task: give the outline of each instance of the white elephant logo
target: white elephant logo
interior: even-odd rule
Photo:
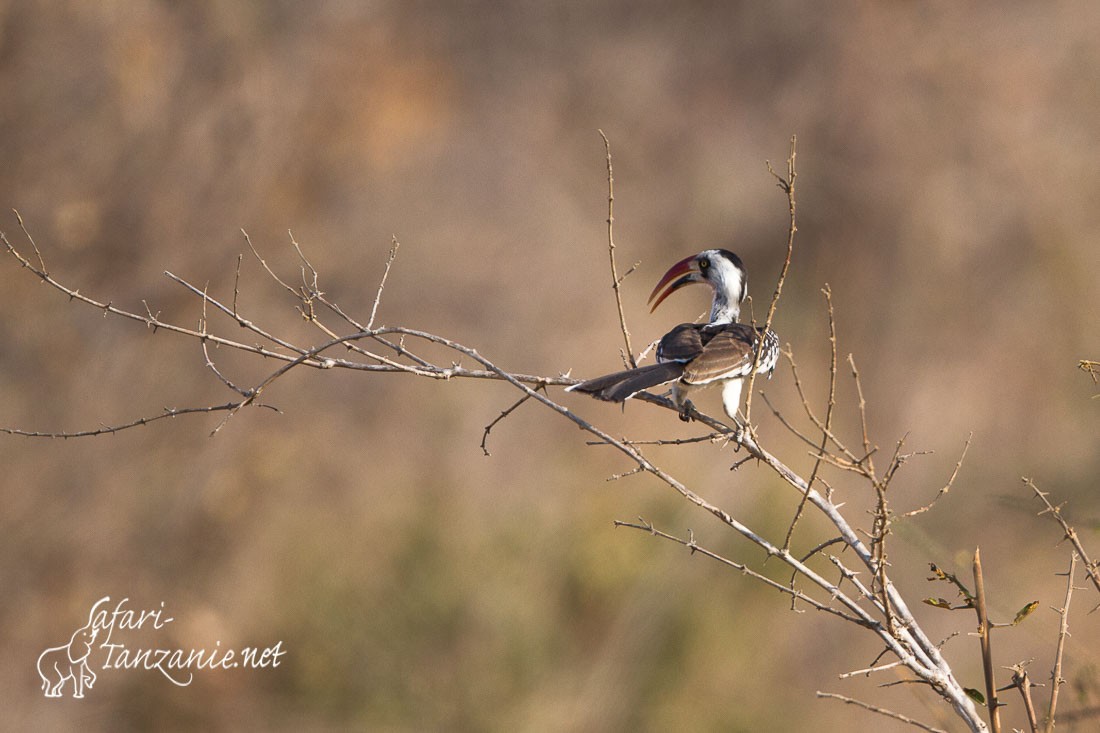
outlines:
[[[97,677],[87,663],[98,630],[89,618],[88,624],[76,631],[68,644],[46,649],[38,659],[37,666],[39,674],[42,679],[42,689],[46,697],[56,698],[62,696],[62,690],[67,680],[72,680],[72,698],[83,698],[85,689],[93,686]]]

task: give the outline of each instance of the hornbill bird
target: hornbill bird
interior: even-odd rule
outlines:
[[[737,255],[725,249],[709,249],[678,262],[662,277],[650,295],[651,313],[673,292],[692,283],[706,284],[714,290],[709,322],[705,324],[686,323],[678,325],[660,339],[657,349],[657,363],[606,375],[570,386],[566,390],[587,393],[601,400],[622,402],[641,391],[672,382],[672,398],[679,410],[681,419],[688,420],[691,403],[687,398],[690,391],[717,383],[723,383],[722,399],[725,411],[736,423],[743,381],[751,373],[759,342],[764,339],[757,373],[770,375],[776,365],[779,349],[778,337],[773,331],[738,323],[741,305],[747,294],[747,280],[744,265]]]

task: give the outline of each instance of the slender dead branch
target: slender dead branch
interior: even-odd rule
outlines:
[[[1067,573],[1067,581],[1065,597],[1062,607],[1056,610],[1060,618],[1059,630],[1056,647],[1055,659],[1051,675],[1051,691],[1045,721],[1044,730],[1048,733],[1054,730],[1060,688],[1066,681],[1062,675],[1062,670],[1066,638],[1069,634],[1068,627],[1068,614],[1074,588],[1074,579],[1078,557],[1076,553],[1071,553],[1069,569]]]
[[[503,411],[495,418],[491,422],[485,426],[480,446],[483,452],[484,456],[489,457],[491,454],[487,447],[487,443],[491,430],[500,422],[507,417],[530,398],[528,395],[524,395]]]
[[[879,672],[896,669],[901,665],[901,661],[896,661],[882,665],[869,667],[844,673],[838,675],[838,679],[846,679],[861,676],[869,677],[872,674]]]
[[[968,436],[959,459],[956,464],[947,482],[939,491],[928,504],[900,515],[904,518],[912,517],[921,514],[930,510],[940,498],[949,492],[954,483],[965,458],[973,437],[972,431]]]
[[[834,699],[842,702],[860,707],[867,710],[902,722],[932,733],[947,733],[947,732],[890,710],[848,697],[840,694],[819,691],[815,694],[820,698]]]
[[[973,561],[973,568],[975,583],[974,606],[978,616],[979,625],[978,631],[981,647],[984,676],[986,691],[986,702],[989,713],[990,726],[992,733],[1000,733],[1001,728],[1000,715],[991,644],[991,626],[989,622],[980,553],[980,549],[975,549]]]
[[[712,432],[706,434],[689,438],[669,439],[633,440],[624,439],[623,442],[630,445],[639,446],[684,445],[708,442],[713,443],[721,441],[728,440],[728,434],[716,432]],[[585,441],[587,446],[607,445],[604,441]],[[749,460],[753,459],[749,456]]]
[[[777,182],[778,187],[785,193],[788,203],[789,219],[786,254],[767,313],[764,324],[765,333],[771,328],[778,303],[792,260],[795,233],[797,233],[795,184],[797,173],[796,167],[797,137],[792,135],[790,142],[790,149],[787,161],[787,174],[785,178],[778,175],[766,160],[766,166]],[[755,380],[762,359],[765,340],[761,338],[757,344],[753,367],[750,371],[746,386],[745,423],[748,430],[752,433],[751,410]]]
[[[18,210],[12,209],[17,219],[19,226],[25,237],[30,244],[35,254],[39,264],[38,273],[42,276],[46,276],[46,267],[40,251],[33,237],[27,228]]]
[[[1023,482],[1034,491],[1035,495],[1043,502],[1045,509],[1039,512],[1039,516],[1049,514],[1062,527],[1064,534],[1064,539],[1069,541],[1084,564],[1086,574],[1095,589],[1100,593],[1100,563],[1091,559],[1078,534],[1061,513],[1064,504],[1054,505],[1049,501],[1049,493],[1040,491],[1032,479],[1024,477]],[[1090,613],[1100,607],[1096,606]]]
[[[240,342],[210,334],[203,334],[193,329],[187,328],[161,320],[147,311],[145,316],[118,308],[111,302],[100,302],[62,284],[49,275],[44,267],[35,266],[14,248],[3,233],[0,233],[0,239],[13,257],[47,284],[64,294],[71,300],[85,304],[108,314],[141,323],[153,331],[163,330],[202,340],[205,339],[213,343],[266,357],[288,361],[295,357],[257,345]],[[260,330],[251,323],[242,319],[239,325],[246,327],[269,341],[281,345],[279,339]],[[202,290],[193,286],[189,286],[196,295],[202,296]],[[181,282],[178,278],[166,272],[167,276]]]
[[[867,469],[872,476],[875,472],[872,455],[874,451],[870,443],[866,414],[866,402],[863,391],[859,372],[855,363],[854,356],[849,352],[848,360],[857,393],[858,405],[862,434],[862,440],[866,462]]]
[[[619,323],[625,345],[624,362],[627,368],[635,368],[637,364],[632,348],[630,334],[626,322],[624,309],[621,296],[621,285],[623,280],[633,272],[637,264],[630,268],[621,278],[618,274],[615,253],[616,246],[614,240],[614,182],[612,160],[609,139],[602,130],[598,131],[605,145],[608,189],[608,205],[607,230],[608,250],[613,289],[616,305]]]
[[[845,612],[821,602],[811,596],[791,587],[778,583],[743,564],[727,558],[698,544],[690,532],[687,540],[656,529],[651,523],[639,518],[637,523],[618,520],[614,521],[615,526],[641,530],[649,533],[658,538],[674,542],[688,548],[692,554],[698,553],[739,571],[773,589],[790,596],[793,599],[803,601],[817,610],[832,614],[852,623],[872,629],[875,625],[872,620]]]
[[[812,449],[811,455],[815,455],[821,452],[817,443],[792,423],[787,418],[771,401],[767,394],[762,391],[761,396],[776,419],[793,435]]]
[[[214,363],[210,356],[207,344],[203,341],[202,348],[205,361],[205,366],[212,371],[215,375],[226,387],[242,396],[247,396],[247,391],[234,383],[221,372]]]
[[[205,346],[211,344],[284,362],[292,367],[305,366],[315,369],[339,368],[382,373],[404,373],[437,379],[465,378],[503,380],[500,373],[485,369],[470,369],[457,364],[441,366],[420,358],[384,336],[391,331],[362,329],[354,334],[339,336],[333,333],[330,341],[313,349],[294,344],[262,328],[239,313],[237,302],[237,277],[235,281],[233,306],[226,306],[207,292],[168,271],[164,275],[201,299],[204,322],[195,330],[162,319],[146,305],[144,315],[119,308],[112,303],[99,301],[61,283],[48,273],[36,244],[31,240],[38,264],[33,263],[18,251],[1,231],[0,239],[7,251],[22,267],[71,300],[123,319],[142,324],[154,332],[160,330],[195,339]],[[137,427],[167,417],[223,411],[236,412],[243,406],[239,400],[224,405],[184,408],[166,408],[164,413],[139,418],[123,424],[69,432],[0,428],[0,432],[28,437],[59,438],[89,437]],[[414,363],[402,363],[365,351],[361,352],[381,363],[368,363],[328,356],[319,359],[317,355],[337,344],[345,344],[366,338],[373,339],[393,349]],[[210,332],[205,313],[207,305],[225,315],[238,325],[285,352],[265,346],[231,339]],[[509,377],[519,382],[539,386],[568,386],[579,381],[565,376],[552,377],[510,372]],[[272,270],[244,234],[255,256],[272,278],[297,298],[301,296]],[[232,385],[233,390],[242,394],[248,391]],[[228,387],[233,383],[222,375]],[[255,402],[254,394],[247,404]]]
[[[233,317],[238,318],[238,308],[239,288],[241,272],[241,267],[243,260],[243,254],[238,254],[236,266],[233,292],[233,296],[231,313]]]
[[[384,270],[377,289],[365,330],[369,330],[373,328],[384,288],[392,266],[395,260],[400,244],[393,234],[391,247],[386,261]]]
[[[1012,681],[1012,686],[1020,692],[1031,733],[1039,733],[1038,720],[1031,693],[1031,688],[1034,686],[1030,679],[1024,663],[1017,663],[1011,667],[1013,672]]]
[[[811,470],[807,485],[813,486],[819,473],[829,440],[828,436],[831,430],[835,400],[835,393],[837,381],[837,344],[833,306],[831,296],[831,290],[827,284],[822,289],[827,305],[831,357],[829,374],[830,378],[829,396],[827,401],[825,421],[817,457]],[[795,514],[789,526],[784,543],[784,548],[789,548],[798,522],[804,512],[806,504],[806,496],[800,500]]]
[[[160,414],[142,417],[126,423],[92,429],[69,432],[57,432],[33,431],[7,427],[0,427],[0,432],[11,435],[26,437],[60,439],[92,437],[120,432],[132,428],[144,426],[164,419],[177,417],[185,415],[202,414],[231,411],[238,408],[240,402],[231,402],[226,404],[209,406],[177,408],[165,407]],[[264,404],[258,405],[277,412],[277,408]]]
[[[850,451],[831,428],[826,426],[824,421],[815,414],[800,377],[797,364],[794,359],[793,351],[789,347],[781,353],[789,363],[794,384],[804,411],[817,430],[827,437],[829,441],[840,453],[848,464],[858,468],[863,460]],[[818,446],[816,442],[807,438],[802,439],[817,450]],[[790,431],[800,434],[785,421],[784,421]],[[836,456],[838,463],[840,457]]]
[[[643,469],[639,464],[627,471],[613,474],[606,479],[607,482],[617,481],[624,478],[642,473]]]

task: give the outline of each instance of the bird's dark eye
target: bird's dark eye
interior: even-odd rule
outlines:
[[[701,271],[705,271],[710,267],[710,263],[708,259],[703,259],[699,261],[699,267]]]

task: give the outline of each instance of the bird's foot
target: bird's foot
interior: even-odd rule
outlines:
[[[679,409],[679,418],[685,422],[689,422],[693,420],[692,413],[695,409],[693,403],[689,400],[685,400]]]
[[[738,415],[731,416],[732,425],[732,429],[729,434],[729,438],[735,445],[738,451],[745,440],[744,439],[748,432],[747,426]]]

